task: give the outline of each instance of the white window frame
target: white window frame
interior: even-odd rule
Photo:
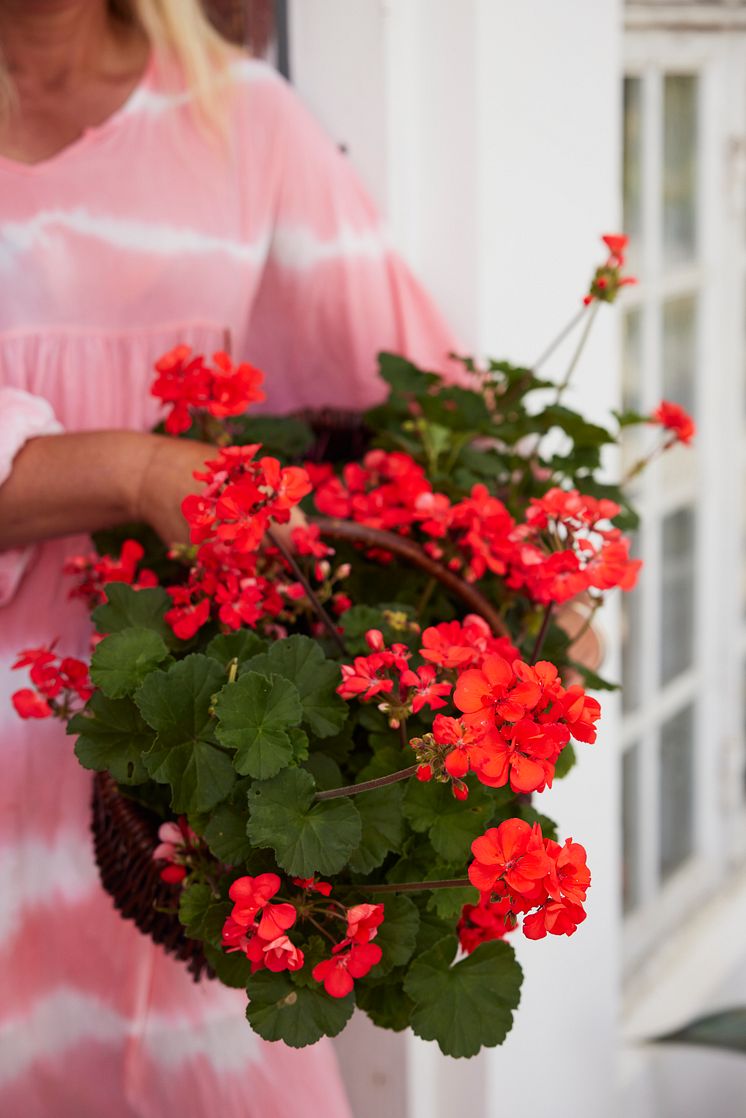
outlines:
[[[625,972],[647,978],[655,964],[654,951],[688,918],[693,917],[746,853],[746,814],[743,791],[744,738],[743,665],[746,658],[746,634],[741,593],[743,488],[746,476],[744,326],[746,275],[746,152],[746,33],[730,31],[728,35],[676,30],[648,30],[661,13],[652,9],[635,20],[625,39],[625,75],[643,78],[643,283],[627,295],[625,308],[661,306],[661,299],[698,289],[697,390],[698,430],[694,477],[686,470],[664,489],[660,464],[654,467],[640,489],[641,509],[656,527],[662,514],[691,501],[697,521],[695,647],[692,669],[651,695],[649,687],[639,709],[622,720],[622,749],[640,740],[639,817],[641,848],[641,905],[625,919],[624,952]],[[699,81],[697,262],[663,277],[657,255],[661,242],[660,217],[663,74],[697,74]],[[658,885],[659,787],[658,755],[649,718],[653,714],[658,724],[685,705],[687,695],[695,701],[693,854],[663,885]],[[647,547],[641,646],[643,687],[658,676],[660,617],[660,530],[657,526]],[[662,395],[660,314],[643,312],[643,410],[648,410]]]

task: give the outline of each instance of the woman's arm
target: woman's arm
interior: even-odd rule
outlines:
[[[184,496],[200,487],[192,476],[215,451],[207,444],[127,431],[103,431],[87,433],[53,435],[29,439],[16,455],[10,475],[0,487],[0,550],[21,547],[46,538],[91,531],[141,519],[150,524],[166,543],[186,542],[189,531],[179,509]]]

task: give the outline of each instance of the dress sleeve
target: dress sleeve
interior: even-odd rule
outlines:
[[[11,472],[15,456],[27,441],[34,437],[61,433],[63,429],[54,414],[52,407],[46,400],[19,389],[0,386],[0,486],[6,481]],[[33,546],[24,548],[0,551],[0,607],[12,598],[34,552]]]
[[[463,369],[447,355],[459,347],[435,304],[388,241],[381,220],[347,158],[329,138],[286,83],[278,79],[271,84],[271,140],[263,149],[262,177],[266,172],[273,203],[269,250],[249,325],[245,357],[267,372],[268,410],[281,413],[305,407],[334,407],[358,411],[384,399],[387,388],[378,376],[376,355],[381,351],[395,352],[454,381],[464,381]]]

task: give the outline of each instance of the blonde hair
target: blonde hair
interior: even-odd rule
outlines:
[[[220,84],[230,63],[240,56],[240,51],[221,36],[208,19],[199,0],[108,0],[108,7],[112,16],[124,22],[138,24],[144,32],[159,63],[166,73],[177,74],[192,92],[194,106],[201,121],[222,134],[225,124]],[[0,57],[0,119],[15,103],[15,88]]]

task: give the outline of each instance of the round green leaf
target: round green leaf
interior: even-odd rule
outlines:
[[[266,676],[250,670],[234,682],[225,685],[217,698],[215,709],[218,718],[217,739],[227,748],[235,750],[235,768],[241,774],[264,780],[274,776],[293,759],[294,744],[289,731],[300,723],[303,713],[297,689],[286,679],[279,676]]]
[[[149,775],[158,783],[170,784],[172,791],[172,806],[175,811],[191,813],[208,811],[229,795],[236,776],[230,757],[218,746],[214,736],[213,697],[224,681],[224,671],[217,662],[203,655],[193,654],[174,664],[166,671],[151,672],[135,695],[135,700],[146,722],[158,732],[155,744],[144,760]]]
[[[250,813],[248,835],[254,846],[273,848],[279,866],[292,876],[309,877],[316,873],[333,874],[341,870],[360,841],[361,823],[359,814],[349,798],[343,797],[320,801],[314,801],[315,785],[312,776],[303,769],[291,768],[284,770],[271,780],[253,784],[248,796]]]
[[[451,862],[465,861],[470,858],[471,842],[483,833],[494,810],[494,804],[487,793],[478,785],[471,786],[468,799],[464,802],[455,799],[448,784],[424,783],[412,780],[407,788],[404,800],[404,813],[414,830],[428,832],[433,848],[439,856]]]
[[[213,811],[204,832],[204,837],[212,853],[223,863],[230,866],[241,866],[250,856],[252,848],[246,833],[248,818],[248,810],[233,803],[225,803],[217,806]]]
[[[354,1012],[355,1002],[353,994],[343,998],[330,997],[321,987],[312,988],[296,986],[286,973],[274,974],[265,970],[254,975],[248,980],[247,989],[249,1000],[246,1015],[251,1027],[267,1041],[281,1040],[290,1047],[299,1048],[315,1043],[324,1036],[336,1037],[342,1030]]]
[[[361,818],[362,826],[361,842],[350,858],[350,869],[356,873],[367,874],[380,865],[391,851],[399,851],[404,835],[404,823],[402,813],[402,791],[400,785],[391,785],[358,796],[355,805]]]
[[[383,897],[384,909],[384,917],[374,941],[382,949],[382,959],[371,972],[374,978],[387,974],[395,967],[408,963],[414,952],[420,925],[420,915],[417,907],[410,898],[402,894]]]
[[[522,973],[512,948],[502,940],[481,944],[472,954],[451,966],[459,944],[455,937],[446,937],[417,959],[410,969],[404,982],[404,989],[415,1005],[411,1018],[413,1031],[423,1039],[436,1041],[444,1054],[456,1057],[472,1057],[483,1047],[493,1047],[502,1043],[512,1026],[513,1012],[519,1004]]]
[[[106,637],[96,646],[91,659],[91,679],[94,685],[110,698],[121,698],[135,691],[149,673],[157,668],[160,663],[168,657],[169,652],[162,638],[153,630],[142,628],[127,628]]]
[[[244,662],[253,656],[265,651],[267,643],[254,632],[247,629],[240,629],[234,632],[217,635],[209,643],[206,649],[206,654],[226,667],[235,659],[240,663]]]
[[[84,768],[96,771],[109,771],[118,783],[126,785],[142,784],[148,778],[142,757],[152,746],[155,734],[144,721],[134,703],[129,699],[109,699],[100,692],[94,692],[84,711],[73,716],[67,727],[67,733],[79,735],[75,747],[76,757]]]
[[[339,665],[333,661],[327,660],[319,644],[305,635],[295,634],[285,639],[275,641],[266,653],[252,658],[246,667],[251,670],[279,675],[292,682],[298,691],[303,710],[303,720],[316,737],[324,738],[338,733],[347,719],[349,711],[348,704],[335,693],[341,679]]]
[[[119,582],[112,582],[105,587],[107,601],[96,608],[92,615],[97,631],[104,634],[111,634],[132,627],[149,629],[159,634],[171,647],[179,643],[168,623],[164,620],[165,614],[172,606],[171,598],[163,587],[145,588],[136,590],[130,585]]]

